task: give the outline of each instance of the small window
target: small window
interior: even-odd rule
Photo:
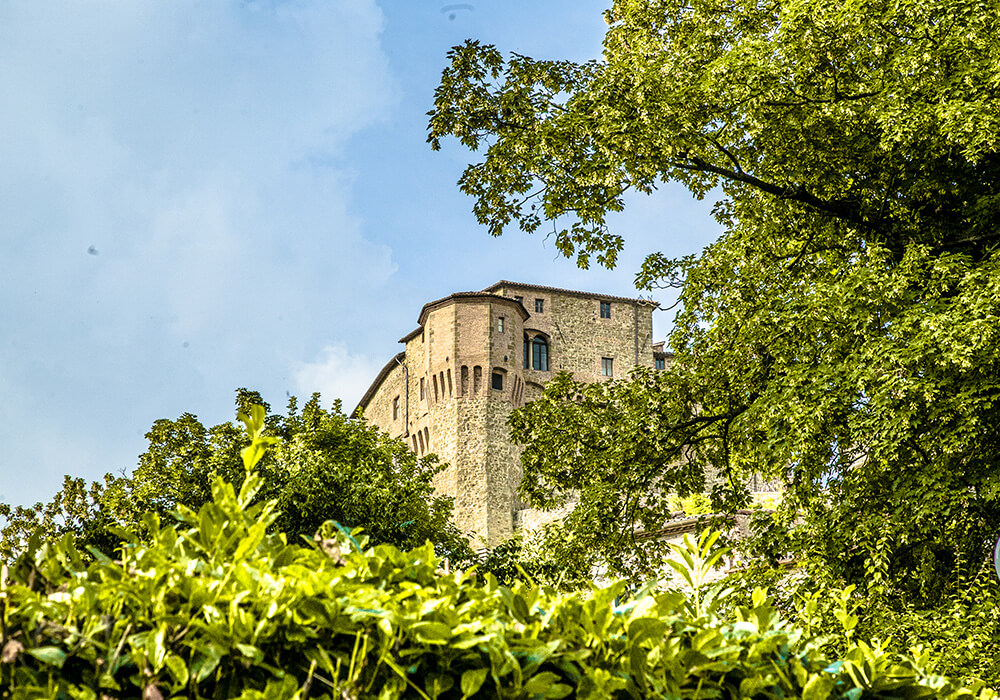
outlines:
[[[524,299],[523,296],[515,296],[514,299],[519,303],[523,304]]]
[[[604,357],[601,361],[602,373],[603,376],[610,377],[614,376],[613,373],[613,358]]]
[[[473,394],[478,395],[482,390],[481,386],[482,384],[482,370],[481,366],[474,366],[473,371]]]
[[[544,300],[536,298],[534,305],[536,313],[542,313],[544,308]]]
[[[505,317],[501,316],[497,318],[497,330],[500,334],[504,332],[504,318]]]
[[[491,379],[491,385],[493,389],[498,390],[503,390],[503,374],[499,372],[493,372]]]
[[[425,387],[425,378],[420,378],[419,393],[420,400],[424,400],[426,396]]]
[[[393,400],[393,420],[398,420],[399,408],[399,396],[395,396]]]
[[[600,317],[602,318],[611,319],[611,302],[601,301],[600,304]]]
[[[655,358],[655,369],[656,369],[660,370],[665,369],[665,359],[661,358],[657,358],[656,360]]]
[[[530,342],[531,342],[527,334],[524,334],[523,341],[523,369],[529,369],[530,365],[530,351],[531,347]]]

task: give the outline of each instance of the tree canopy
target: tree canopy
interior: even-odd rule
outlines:
[[[331,410],[322,409],[317,393],[299,410],[295,398],[290,398],[287,415],[266,415],[267,434],[277,440],[256,467],[263,480],[257,500],[274,500],[278,508],[271,529],[285,533],[292,542],[312,535],[329,519],[352,528],[362,527],[374,543],[388,543],[408,550],[430,541],[444,554],[461,560],[473,556],[467,543],[451,521],[451,500],[434,494],[432,479],[443,467],[434,457],[418,458],[402,444],[370,425],[344,416],[338,401]],[[50,503],[16,509],[5,507],[0,513],[9,519],[0,544],[0,555],[8,558],[23,547],[37,526],[52,538],[70,532],[83,542],[111,554],[121,541],[120,528],[142,532],[147,514],[154,513],[162,522],[173,523],[179,505],[195,510],[213,499],[213,484],[219,476],[239,488],[245,476],[241,452],[249,442],[243,431],[231,422],[207,428],[193,415],[187,412],[175,420],[158,419],[146,435],[149,444],[131,475],[109,476],[87,488],[83,480],[67,477],[63,488]],[[269,408],[256,392],[239,389],[236,400],[237,412],[246,414],[252,404]]]
[[[433,148],[450,135],[485,157],[465,170],[459,186],[475,198],[474,212],[495,236],[514,223],[528,232],[550,225],[558,248],[585,268],[593,260],[612,267],[625,240],[607,224],[628,191],[651,193],[664,181],[680,182],[698,197],[720,197],[713,211],[725,232],[699,254],[674,261],[652,253],[636,276],[639,287],[679,286],[681,304],[669,342],[675,357],[650,408],[647,429],[659,435],[654,455],[602,491],[604,502],[580,505],[621,515],[613,526],[628,533],[661,513],[647,495],[663,480],[656,466],[679,460],[721,476],[715,500],[733,505],[745,502],[745,477],[753,471],[786,484],[786,518],[805,517],[814,534],[802,548],[846,575],[857,566],[871,583],[908,582],[916,596],[932,595],[941,573],[976,562],[1000,524],[1000,413],[1000,184],[1000,12],[985,0],[860,0],[697,0],[681,3],[652,0],[617,0],[608,12],[603,60],[581,63],[536,60],[470,41],[452,50],[430,113],[429,140]],[[567,460],[597,458],[608,450],[538,420],[523,438],[557,445]],[[592,404],[594,420],[631,435],[610,409],[619,398]],[[581,410],[565,391],[548,394],[568,419]],[[535,460],[545,477],[563,483],[551,461]],[[580,518],[609,534],[610,518]],[[546,402],[525,411],[554,411]],[[631,390],[648,391],[642,377]]]

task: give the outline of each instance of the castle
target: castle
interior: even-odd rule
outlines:
[[[667,357],[661,344],[652,344],[652,314],[657,302],[503,281],[477,292],[461,292],[423,305],[416,328],[399,340],[405,347],[383,367],[351,415],[360,415],[392,436],[405,440],[416,454],[436,453],[449,467],[436,477],[435,489],[454,498],[454,517],[458,528],[491,546],[545,517],[524,506],[516,493],[520,477],[520,448],[510,442],[507,419],[512,410],[540,396],[543,384],[558,372],[569,371],[576,379],[593,382],[624,376],[636,365],[663,368]]]

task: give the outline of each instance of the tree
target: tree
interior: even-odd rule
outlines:
[[[699,255],[675,260],[652,254],[636,277],[639,287],[678,286],[681,304],[669,342],[676,355],[647,428],[662,436],[654,455],[665,465],[681,458],[724,479],[714,494],[719,505],[745,502],[743,480],[753,470],[787,484],[785,523],[802,516],[811,528],[800,546],[841,576],[863,574],[877,590],[898,583],[917,599],[932,599],[949,576],[979,562],[989,539],[1000,527],[1000,299],[1000,152],[1000,86],[995,79],[1000,16],[983,0],[835,0],[697,0],[682,4],[651,0],[617,0],[605,15],[609,25],[601,62],[537,61],[471,41],[452,50],[430,113],[429,140],[434,149],[449,134],[486,157],[465,170],[459,186],[475,198],[474,212],[495,236],[513,223],[530,232],[549,221],[558,248],[586,268],[592,259],[612,267],[624,238],[607,227],[608,215],[623,208],[626,191],[650,193],[664,180],[682,183],[698,196],[721,196],[713,212],[726,231]],[[646,463],[628,484],[612,481],[601,507],[621,515],[614,527],[626,532],[639,525],[661,475]],[[601,448],[541,428],[527,439],[562,439],[561,454],[588,458]]]
[[[264,480],[258,500],[276,500],[279,510],[272,528],[295,540],[312,537],[326,520],[335,520],[347,527],[362,527],[374,543],[389,543],[409,550],[430,540],[441,553],[463,562],[473,557],[470,547],[451,521],[451,499],[433,494],[432,478],[444,467],[431,457],[419,459],[405,445],[363,422],[345,417],[338,401],[331,410],[322,409],[317,393],[299,411],[294,396],[289,402],[287,417],[273,414],[266,416],[267,434],[280,439],[255,468]],[[175,420],[158,419],[147,434],[149,446],[131,475],[119,477],[106,476],[103,483],[93,483],[88,491],[82,479],[67,478],[63,488],[49,504],[0,511],[8,520],[0,547],[0,556],[7,559],[22,549],[37,526],[50,540],[71,532],[82,542],[111,555],[121,540],[119,528],[143,532],[146,514],[153,513],[164,523],[176,523],[176,509],[182,505],[195,511],[213,498],[212,485],[219,476],[239,489],[245,477],[240,451],[249,443],[244,432],[230,422],[207,428],[193,415],[187,412]],[[267,406],[255,391],[237,390],[236,411],[247,414],[251,405]]]

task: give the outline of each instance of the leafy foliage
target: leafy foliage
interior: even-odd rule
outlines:
[[[747,569],[729,575],[726,583],[734,587],[733,602],[746,605],[752,598],[752,592],[766,581],[776,607],[796,626],[822,639],[824,652],[838,656],[850,648],[853,640],[876,640],[887,649],[898,652],[919,647],[929,653],[936,672],[956,678],[981,679],[993,688],[1000,687],[1000,585],[989,563],[964,581],[963,587],[951,591],[932,606],[906,605],[851,585],[841,588],[834,582],[815,576],[807,576],[803,569],[782,569],[769,566],[759,560]]]
[[[162,526],[154,513],[146,518],[149,541],[127,539],[116,562],[95,551],[96,560],[86,563],[69,535],[23,554],[0,589],[0,686],[15,697],[368,698],[708,697],[731,696],[828,698],[893,697],[989,698],[995,695],[977,686],[968,688],[927,672],[927,656],[896,657],[862,643],[831,665],[813,640],[782,622],[760,590],[730,618],[723,614],[725,593],[717,588],[688,596],[647,587],[628,597],[624,582],[578,594],[561,594],[524,586],[502,587],[490,576],[483,586],[472,583],[473,572],[443,573],[430,544],[406,554],[387,544],[368,549],[364,537],[328,522],[313,547],[289,544],[283,535],[267,533],[276,516],[276,501],[254,502],[263,478],[249,470],[239,492],[218,477],[213,485],[213,500],[195,511],[180,505],[178,525]],[[241,451],[250,468],[263,450],[262,409],[246,419],[255,440]],[[708,543],[704,539],[688,557],[706,563]]]
[[[452,50],[430,114],[429,139],[434,148],[448,135],[485,154],[459,181],[480,220],[496,235],[513,222],[529,232],[551,220],[558,248],[582,264],[613,265],[624,240],[606,225],[628,190],[651,193],[662,180],[680,182],[698,196],[721,193],[714,212],[726,232],[699,255],[674,261],[652,254],[636,278],[640,287],[678,285],[682,304],[669,342],[676,359],[658,381],[640,375],[625,389],[580,391],[565,383],[516,420],[541,428],[521,431],[540,475],[528,490],[538,501],[590,479],[579,522],[596,536],[618,522],[626,546],[630,524],[659,516],[663,482],[682,476],[699,491],[699,471],[722,477],[716,505],[746,503],[746,476],[754,471],[786,486],[781,525],[806,524],[784,541],[837,578],[920,605],[934,605],[982,560],[991,536],[1000,530],[1000,318],[1000,88],[995,79],[1000,16],[986,0],[816,0],[665,3],[654,0],[616,0],[609,11],[603,61],[579,64],[502,55],[496,48],[471,41]],[[616,474],[624,448],[605,447],[614,433],[643,446],[634,474]],[[537,457],[545,447],[558,449],[563,466]],[[581,439],[559,425],[586,425]],[[606,456],[614,466],[601,471],[597,461]]]
[[[704,488],[704,472],[677,458],[669,433],[661,430],[670,419],[661,412],[669,406],[662,397],[673,388],[659,372],[639,370],[630,383],[607,382],[594,384],[576,381],[568,373],[561,373],[545,384],[543,396],[510,416],[513,440],[524,443],[522,493],[535,507],[550,508],[564,504],[569,495],[579,502],[548,539],[565,564],[586,558],[588,571],[594,559],[614,573],[641,579],[655,574],[669,548],[657,538],[636,538],[637,532],[658,530],[674,509],[673,493],[687,494]]]
[[[277,500],[279,510],[272,528],[297,541],[303,536],[311,538],[324,521],[333,520],[364,529],[373,542],[391,543],[403,548],[414,548],[429,540],[444,554],[463,562],[473,557],[470,547],[451,522],[451,500],[433,494],[432,478],[444,467],[432,458],[419,459],[404,446],[362,421],[348,419],[336,404],[330,411],[321,408],[316,394],[299,411],[295,399],[290,399],[288,416],[264,415],[269,434],[279,440],[262,458],[257,470],[264,482],[258,487],[258,501]],[[215,480],[220,477],[239,488],[245,475],[240,456],[249,439],[231,422],[206,429],[194,415],[185,413],[176,420],[157,420],[147,435],[150,444],[133,473],[126,477],[107,476],[103,484],[93,484],[87,493],[82,480],[67,480],[63,490],[48,504],[9,510],[0,553],[6,559],[25,547],[29,536],[39,526],[50,540],[71,532],[85,546],[94,546],[109,556],[120,541],[115,532],[122,527],[143,533],[148,512],[156,515],[160,523],[174,523],[175,512],[181,505],[195,511],[212,500]],[[237,412],[248,416],[252,406],[265,406],[255,391],[237,390]]]

